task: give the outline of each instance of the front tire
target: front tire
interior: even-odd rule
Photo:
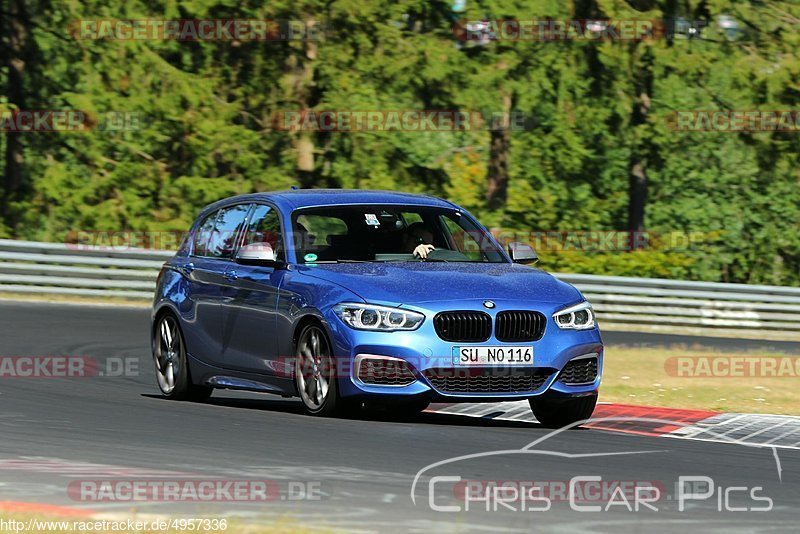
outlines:
[[[177,400],[186,400],[200,402],[207,400],[212,392],[212,388],[204,386],[197,386],[192,383],[186,352],[184,339],[177,320],[172,314],[166,313],[159,318],[153,332],[153,354],[155,366],[157,383],[162,394],[165,398]]]
[[[295,383],[298,394],[302,401],[305,411],[310,415],[323,416],[348,415],[356,409],[357,405],[339,396],[336,360],[332,352],[331,345],[326,334],[318,324],[309,324],[304,327],[298,335],[295,354]]]
[[[550,428],[562,428],[568,426],[577,422],[586,420],[590,418],[596,405],[597,399],[597,395],[591,395],[582,397],[564,400],[560,399],[558,400],[543,398],[528,399],[532,411],[537,420],[545,427]]]

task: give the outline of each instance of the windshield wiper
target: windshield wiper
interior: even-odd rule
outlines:
[[[336,259],[334,260],[317,260],[305,262],[306,265],[311,264],[326,264],[347,263],[371,263],[371,260],[364,260],[342,259]]]

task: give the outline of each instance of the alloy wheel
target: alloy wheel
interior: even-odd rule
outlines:
[[[155,334],[157,338],[154,356],[156,368],[156,375],[159,387],[165,395],[171,395],[175,389],[176,382],[180,375],[184,349],[176,321],[172,316],[166,315],[159,322]]]
[[[334,377],[330,347],[323,331],[318,326],[309,326],[303,332],[297,344],[295,373],[298,392],[307,409],[313,413],[321,410],[324,406],[329,394]]]

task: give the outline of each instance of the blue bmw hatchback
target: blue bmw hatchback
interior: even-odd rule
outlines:
[[[527,244],[511,243],[506,251],[469,213],[444,199],[392,192],[345,190],[295,190],[232,197],[204,208],[176,255],[164,265],[158,279],[152,317],[152,343],[158,386],[167,398],[205,401],[215,388],[247,390],[300,397],[307,413],[321,415],[346,414],[370,405],[383,405],[393,411],[409,413],[423,410],[432,402],[448,403],[528,399],[536,419],[546,426],[558,427],[589,418],[595,406],[602,368],[603,346],[592,308],[577,289],[530,265],[537,256]]]

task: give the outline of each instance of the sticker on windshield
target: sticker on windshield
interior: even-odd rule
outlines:
[[[318,258],[319,257],[315,254],[311,253],[304,255],[304,260],[307,262],[313,262],[317,260]]]
[[[366,224],[372,226],[380,226],[380,222],[378,218],[375,214],[367,213],[365,216]]]

